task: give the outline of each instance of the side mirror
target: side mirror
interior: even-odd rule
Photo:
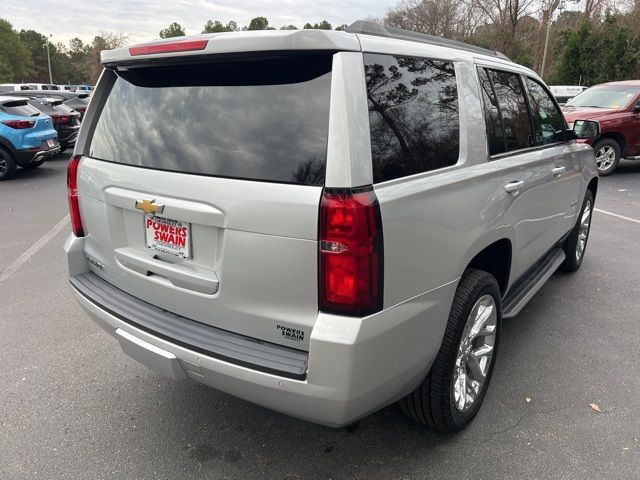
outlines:
[[[599,123],[595,121],[583,120],[578,120],[574,122],[573,129],[574,133],[578,139],[593,139],[597,138],[600,133],[600,127]]]
[[[632,111],[634,112],[632,113],[640,113],[640,103],[639,103],[635,105]]]

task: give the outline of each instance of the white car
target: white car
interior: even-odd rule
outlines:
[[[587,89],[589,87],[583,86],[557,85],[559,86],[549,86],[549,90],[556,99],[558,103],[562,106],[571,99],[578,95]]]

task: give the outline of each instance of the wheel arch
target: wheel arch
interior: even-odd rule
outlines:
[[[613,131],[611,132],[606,132],[601,135],[597,140],[594,145],[600,141],[608,138],[612,139],[616,141],[620,147],[620,152],[623,157],[628,145],[626,138],[621,132]]]
[[[496,239],[489,242],[483,243],[481,248],[477,250],[466,264],[463,271],[472,268],[485,271],[493,275],[498,283],[498,284],[503,295],[506,291],[509,284],[512,260],[512,241],[505,237]]]
[[[0,137],[0,149],[1,149],[7,152],[15,161],[15,149],[11,142],[3,137]]]
[[[587,190],[590,190],[593,196],[594,201],[595,200],[598,186],[598,177],[593,177],[589,182],[587,186]]]

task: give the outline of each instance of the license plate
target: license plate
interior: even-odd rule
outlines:
[[[55,141],[53,139],[49,139],[45,142],[47,142],[47,146],[51,148],[53,148],[55,145]]]
[[[174,220],[156,216],[146,215],[144,221],[147,247],[157,252],[168,254],[187,259],[190,258],[191,230],[191,224],[180,220]]]

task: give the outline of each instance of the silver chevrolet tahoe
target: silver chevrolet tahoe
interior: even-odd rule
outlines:
[[[409,416],[440,431],[458,431],[474,418],[485,396],[496,359],[502,319],[515,316],[557,269],[577,270],[583,260],[598,182],[592,148],[578,143],[545,84],[534,72],[493,51],[367,22],[356,22],[346,31],[261,31],[184,37],[102,52],[104,71],[95,90],[68,169],[68,192],[73,231],[65,245],[73,294],[90,316],[118,341],[124,353],[171,378],[193,380],[286,414],[331,426],[344,426],[397,400]]]

